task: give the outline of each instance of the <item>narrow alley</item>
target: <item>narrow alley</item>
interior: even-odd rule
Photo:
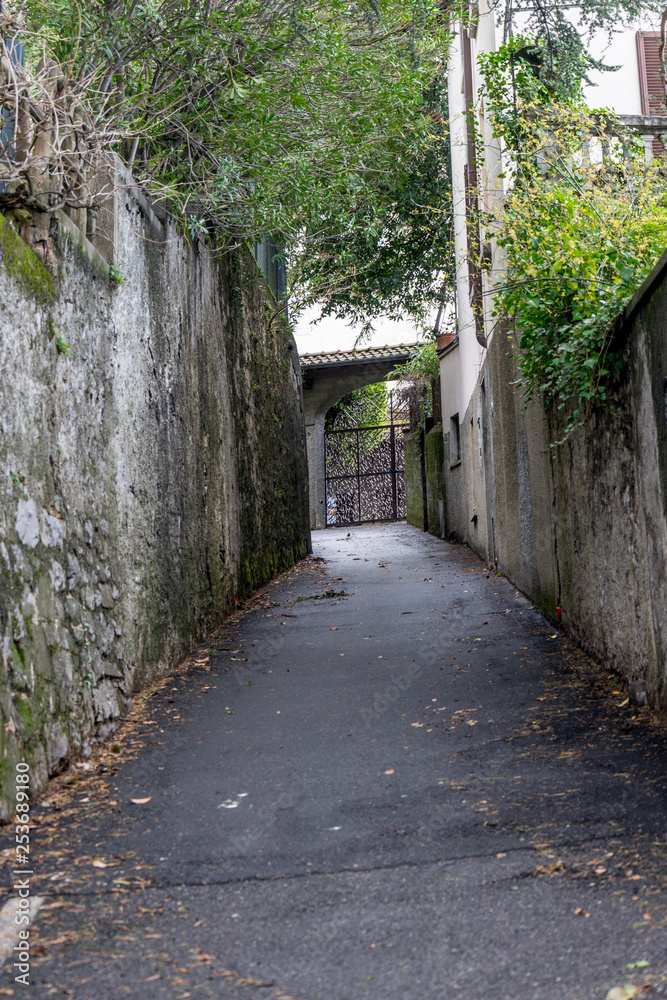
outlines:
[[[397,524],[315,532],[314,556],[264,589],[170,681],[145,695],[102,754],[53,781],[34,809],[32,890],[43,902],[32,929],[31,995],[37,997],[253,1000],[599,1000],[615,988],[635,986],[621,996],[667,996],[665,945],[667,922],[667,736],[645,709],[627,704],[627,688],[573,647],[503,578],[496,576],[470,551]],[[21,993],[7,964],[0,994]]]

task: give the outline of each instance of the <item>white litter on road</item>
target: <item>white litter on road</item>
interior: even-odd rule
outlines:
[[[238,807],[240,800],[248,796],[249,793],[238,793],[235,799],[228,799],[223,802],[219,804],[218,808],[234,809]]]
[[[19,908],[19,897],[13,897],[6,902],[0,911],[0,969],[12,955],[15,945],[19,940],[19,930],[31,926],[25,923],[20,925],[16,923],[15,918]],[[45,901],[44,897],[31,896],[29,902],[30,925]]]

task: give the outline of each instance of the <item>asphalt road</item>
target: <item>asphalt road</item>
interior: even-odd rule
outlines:
[[[648,711],[631,707],[623,683],[587,660],[518,593],[464,548],[447,544],[403,524],[317,532],[313,560],[283,578],[209,641],[212,648],[144,702],[101,759],[56,781],[34,813],[35,890],[47,899],[37,919],[29,996],[71,996],[83,1000],[181,998],[228,1000],[604,1000],[612,988],[634,984],[638,996],[667,996],[667,737]],[[0,988],[24,992],[5,968]]]

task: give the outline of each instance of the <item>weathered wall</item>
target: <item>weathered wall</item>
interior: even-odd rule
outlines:
[[[470,544],[492,565],[497,558],[499,570],[555,620],[557,606],[562,608],[563,627],[581,646],[629,680],[645,680],[650,701],[667,711],[667,396],[667,258],[666,254],[618,322],[615,338],[625,366],[612,391],[612,407],[595,414],[559,448],[548,447],[563,434],[557,413],[546,416],[539,405],[526,406],[513,383],[517,377],[516,363],[505,336],[494,337],[462,427],[462,466],[450,469],[445,461],[447,528],[449,536]],[[471,432],[466,441],[463,427]]]
[[[444,501],[444,444],[442,428],[442,424],[436,424],[424,435],[424,476],[426,488],[426,507],[428,532],[441,537],[442,531],[442,505]]]
[[[444,444],[441,424],[436,424],[426,433],[411,433],[405,436],[406,452],[406,501],[408,522],[441,538],[443,532],[444,476]]]
[[[428,530],[424,476],[422,434],[418,431],[404,434],[406,496],[406,518],[409,523],[423,530]]]
[[[3,787],[2,817],[11,809],[9,775],[19,754],[32,762],[37,788],[74,753],[87,753],[91,740],[109,735],[133,691],[173,665],[241,597],[306,553],[310,546],[306,463],[300,381],[295,346],[250,256],[214,256],[200,245],[188,249],[167,216],[158,219],[146,201],[121,186],[110,211],[105,262],[64,216],[56,221],[45,269],[0,216],[0,548],[0,733]],[[124,284],[114,281],[106,262],[122,271]]]

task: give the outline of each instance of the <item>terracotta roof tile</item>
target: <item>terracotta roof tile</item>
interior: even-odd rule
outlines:
[[[334,351],[311,354],[300,355],[301,368],[306,368],[339,363],[387,358],[402,358],[412,353],[422,345],[415,343],[375,347],[369,347],[348,351]]]

